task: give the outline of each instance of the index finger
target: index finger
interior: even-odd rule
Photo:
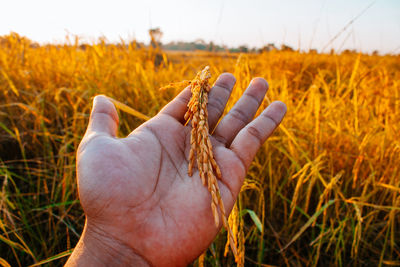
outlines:
[[[241,130],[234,139],[230,147],[232,151],[234,151],[243,164],[246,170],[247,170],[255,155],[258,150],[261,146],[278,126],[282,120],[285,114],[287,109],[284,103],[279,101],[275,101],[268,106],[260,115]]]
[[[236,81],[236,78],[232,74],[228,73],[222,73],[218,78],[214,85],[211,89],[209,94],[208,103],[208,120],[210,132],[212,132],[215,127],[225,108],[227,102],[230,96]]]
[[[185,122],[184,117],[185,112],[186,114],[187,109],[187,105],[190,99],[191,95],[191,88],[192,87],[188,86],[181,92],[170,102],[158,113],[161,114],[168,115],[170,116],[183,124]]]

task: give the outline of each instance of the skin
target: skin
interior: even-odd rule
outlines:
[[[211,243],[221,228],[215,226],[210,204],[212,199],[206,187],[202,185],[197,168],[192,177],[188,177],[188,157],[190,149],[190,126],[184,126],[184,117],[191,94],[190,88],[186,88],[173,100],[162,109],[159,114],[136,129],[127,138],[117,138],[118,116],[114,105],[104,96],[95,97],[88,128],[77,152],[77,172],[79,195],[86,217],[86,223],[81,237],[66,266],[184,266],[196,259]],[[222,198],[228,214],[232,209],[249,166],[257,151],[282,120],[286,111],[286,105],[279,101],[271,103],[257,118],[253,118],[264,97],[269,85],[263,78],[254,78],[244,94],[227,115],[218,123],[236,80],[231,74],[225,73],[219,77],[210,93],[208,108],[210,129],[214,129],[211,138],[217,163],[219,164],[223,177],[219,182]]]

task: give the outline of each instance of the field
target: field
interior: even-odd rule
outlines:
[[[204,52],[171,53],[137,47],[135,43],[112,45],[101,42],[95,45],[80,46],[77,40],[67,40],[65,45],[36,46],[29,41],[14,34],[0,38],[0,264],[4,266],[26,266],[34,264],[62,265],[78,240],[84,224],[84,216],[77,197],[75,166],[75,152],[86,128],[93,95],[105,94],[150,117],[154,115],[179,92],[180,88],[158,89],[170,83],[190,79],[206,65],[210,65],[214,80],[221,72],[232,72],[238,80],[227,108],[232,107],[253,77],[260,76],[268,80],[270,87],[262,108],[266,107],[270,101],[281,100],[287,104],[288,112],[282,124],[260,150],[249,170],[232,218],[237,226],[240,250],[246,266],[317,266],[400,266],[400,56],[382,56],[351,53],[343,54],[321,54],[290,51],[275,51],[253,54],[208,53]],[[204,256],[204,266],[228,266],[235,263],[231,253],[224,257],[226,233],[221,232]],[[120,111],[119,136],[124,136],[141,124],[142,119]]]

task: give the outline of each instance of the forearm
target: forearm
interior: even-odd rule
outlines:
[[[68,260],[65,266],[69,267],[76,266],[141,266],[150,266],[150,264],[131,249],[123,244],[102,234],[88,229],[86,224],[81,237],[72,254]]]

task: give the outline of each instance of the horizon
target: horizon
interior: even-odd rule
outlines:
[[[80,3],[76,0],[67,3],[44,0],[34,3],[24,0],[8,2],[0,19],[0,35],[6,35],[13,31],[39,44],[67,42],[66,36],[78,36],[82,42],[93,43],[103,37],[111,43],[117,43],[121,40],[130,41],[134,40],[147,44],[149,40],[148,30],[152,28],[160,28],[164,35],[161,41],[164,45],[171,42],[193,42],[200,39],[207,43],[212,42],[217,45],[231,47],[247,46],[249,48],[260,48],[270,43],[274,43],[278,47],[285,44],[296,50],[305,51],[315,49],[320,53],[325,53],[333,49],[339,52],[347,49],[367,53],[377,51],[381,54],[396,54],[400,52],[400,1],[391,0],[369,1],[355,0],[348,2],[341,0],[333,3],[328,1],[308,0],[299,4],[293,0],[276,3],[269,1],[253,0],[244,5],[238,0],[227,2],[223,0],[217,1],[205,0],[200,3],[196,1],[175,1],[166,2],[159,0],[145,2],[117,0],[111,5],[106,1]]]
[[[382,53],[376,50],[366,52],[364,51],[358,51],[355,49],[347,49],[347,48],[337,51],[333,48],[328,51],[320,51],[315,48],[310,48],[309,50],[303,49],[298,50],[286,44],[275,45],[274,43],[270,43],[266,44],[262,47],[249,47],[245,45],[237,46],[230,46],[214,43],[211,41],[217,49],[215,50],[199,49],[195,48],[191,49],[174,49],[166,47],[175,44],[182,44],[186,45],[193,44],[201,44],[206,46],[210,44],[210,42],[206,42],[200,38],[195,39],[197,40],[189,41],[175,41],[173,40],[167,43],[161,43],[161,49],[168,51],[186,52],[201,51],[208,51],[217,53],[227,51],[235,53],[237,52],[244,53],[257,53],[269,46],[270,48],[265,51],[277,50],[278,51],[287,49],[303,53],[315,52],[319,54],[329,54],[333,51],[338,54],[349,52],[351,53],[376,54],[384,56],[389,55],[396,56],[400,55],[400,49],[397,49],[397,52],[389,53]],[[104,41],[106,45],[119,45],[123,43],[127,45],[131,42],[135,42],[140,45],[147,47],[151,46],[151,41],[146,42],[142,42],[135,39],[129,40],[124,40],[122,39],[114,41],[109,41],[105,36],[101,36],[84,41],[84,39],[72,34],[66,35],[64,41],[48,42],[38,42],[20,34],[15,32],[11,32],[5,35],[0,35],[0,38],[10,36],[16,33],[21,38],[26,38],[31,42],[40,46],[72,45],[76,36],[78,39],[78,45],[97,45]],[[242,47],[249,49],[246,51],[238,51]],[[271,50],[271,44],[273,48]]]

